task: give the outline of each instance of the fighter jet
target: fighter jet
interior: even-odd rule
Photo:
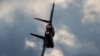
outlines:
[[[54,47],[54,43],[53,38],[55,34],[54,28],[52,24],[53,13],[55,4],[54,2],[51,10],[50,19],[51,20],[45,20],[37,18],[34,18],[34,19],[47,23],[46,27],[45,36],[41,36],[36,34],[30,33],[30,35],[37,37],[43,40],[43,50],[41,56],[44,56],[45,49],[48,48],[53,48]]]

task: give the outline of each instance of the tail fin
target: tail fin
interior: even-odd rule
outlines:
[[[52,21],[54,9],[55,3],[53,3],[53,4],[50,16],[50,21],[45,20],[37,18],[34,18],[34,19],[42,21],[47,23],[51,23],[52,25]]]
[[[37,18],[33,18],[35,19],[43,22],[50,23],[50,21],[45,20]]]
[[[53,3],[53,4],[50,16],[50,23],[52,23],[53,14],[54,10],[55,3]]]

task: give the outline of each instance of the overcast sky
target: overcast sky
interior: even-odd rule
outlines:
[[[44,19],[49,20],[51,8],[52,8],[52,3],[55,2],[55,7],[53,21],[53,25],[55,29],[56,33],[56,34],[54,38],[55,47],[52,49],[46,49],[45,55],[43,56],[100,56],[100,4],[100,0],[0,0],[0,56],[40,56],[42,51],[42,44],[43,44],[42,40],[37,38],[33,36],[29,36],[30,32],[45,36],[44,35],[45,29],[46,24],[42,22],[38,21],[32,18],[36,17]]]

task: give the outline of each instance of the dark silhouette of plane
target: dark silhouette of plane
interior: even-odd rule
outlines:
[[[53,38],[55,34],[54,27],[52,25],[52,21],[54,8],[55,3],[53,3],[52,10],[51,11],[50,20],[48,20],[50,21],[37,18],[34,18],[34,19],[44,22],[48,23],[46,27],[45,36],[41,36],[36,34],[30,33],[30,35],[37,37],[43,40],[44,44],[43,45],[43,50],[41,56],[43,56],[45,51],[45,48],[53,48],[54,46]]]

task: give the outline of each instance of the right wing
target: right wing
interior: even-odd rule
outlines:
[[[41,56],[45,56],[44,55],[46,49],[46,46],[44,44]]]

